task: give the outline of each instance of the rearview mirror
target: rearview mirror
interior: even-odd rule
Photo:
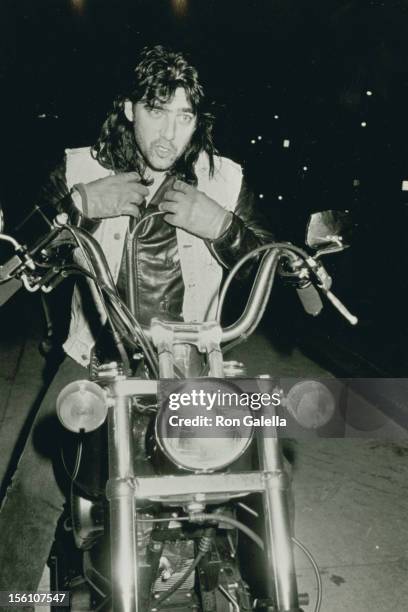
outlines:
[[[318,249],[324,251],[337,251],[349,247],[351,242],[351,235],[353,224],[350,213],[346,211],[329,210],[312,214],[309,219],[306,234],[306,244],[313,249]]]

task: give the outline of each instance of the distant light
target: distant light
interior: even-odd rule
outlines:
[[[353,182],[353,186],[356,187],[360,185],[360,180],[358,179],[354,179]]]
[[[372,96],[373,94],[374,93],[370,90],[367,90],[366,93],[367,96]]]
[[[258,135],[257,138],[258,141],[261,141],[262,140],[262,136],[260,135]]]
[[[361,123],[361,127],[366,127],[367,125],[368,124],[364,121],[362,122]]]
[[[186,15],[188,11],[188,0],[171,0],[172,9],[177,16],[182,17],[186,16]]]
[[[279,119],[279,115],[274,115],[274,119],[276,120]]]
[[[254,140],[253,138],[250,142],[252,143],[250,144],[255,144],[256,142],[255,138]]]
[[[281,195],[279,195],[278,198],[278,200],[283,200],[283,196]]]
[[[403,180],[402,183],[402,191],[408,191],[408,180]]]
[[[262,199],[264,198],[264,194],[259,194],[259,198]]]
[[[51,114],[41,113],[37,115],[38,120],[39,119],[59,119],[59,116],[55,114]]]
[[[71,0],[71,3],[74,9],[80,14],[82,14],[84,10],[85,6],[85,0]]]
[[[303,166],[303,171],[307,171],[308,170],[308,166]]]
[[[284,139],[283,143],[283,147],[285,148],[289,148],[290,144],[290,140],[288,139]]]

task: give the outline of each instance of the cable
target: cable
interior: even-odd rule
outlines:
[[[210,521],[223,522],[232,525],[244,533],[262,550],[264,550],[264,545],[262,539],[251,529],[239,521],[227,515],[219,514],[200,513],[196,514],[195,513],[186,517],[178,517],[173,519],[176,521],[182,521],[197,522]],[[152,518],[148,518],[146,519],[137,519],[141,522],[162,522],[167,521],[170,519]]]
[[[218,589],[231,604],[233,608],[236,612],[240,612],[240,608],[238,603],[234,597],[230,594],[228,590],[224,588],[221,584],[218,584]]]
[[[107,287],[102,287],[111,300],[112,306],[116,308],[116,313],[120,318],[131,336],[136,336],[136,341],[141,347],[144,352],[146,357],[149,362],[150,366],[155,377],[158,378],[158,361],[153,347],[150,341],[145,334],[142,328],[137,320],[126,305],[122,301],[122,300]],[[126,319],[123,318],[122,313],[126,315]]]
[[[155,364],[157,361],[153,346],[150,340],[146,335],[143,329],[140,324],[136,318],[132,313],[126,304],[115,294],[110,291],[108,287],[106,290],[109,294],[116,306],[119,311],[123,311],[127,318],[130,325],[128,325],[128,329],[133,335],[136,329],[136,335],[139,343],[143,344],[147,347],[146,350],[149,353],[152,360]],[[124,321],[125,325],[128,322]]]
[[[189,521],[191,517],[185,516],[184,517],[180,517],[160,518],[156,518],[152,517],[146,518],[137,518],[137,522],[162,523],[161,522],[177,521],[175,522],[182,521]]]
[[[96,289],[101,300],[102,305],[105,311],[105,313],[110,324],[110,314],[106,305],[102,292],[101,288],[99,284],[94,266],[92,260],[81,241],[76,231],[72,226],[66,225],[65,227],[71,234],[74,238],[81,252],[85,262],[88,266],[90,270],[93,275],[94,280]]]
[[[68,476],[72,482],[75,480],[78,474],[81,461],[82,457],[82,448],[83,448],[81,439],[78,441],[76,457],[74,468],[72,473],[70,473],[67,466],[65,462],[63,449],[61,446],[61,458],[63,466]]]
[[[212,521],[223,522],[231,525],[235,527],[244,533],[248,537],[262,550],[264,550],[264,545],[262,539],[251,529],[244,524],[237,520],[227,515],[219,514],[213,514],[202,513],[192,516],[190,520],[207,520]]]
[[[318,566],[309,550],[306,548],[307,547],[294,537],[292,539],[293,543],[301,549],[305,555],[309,560],[312,566],[315,573],[317,585],[317,599],[315,607],[313,612],[319,612],[321,608],[322,598],[322,582],[321,577]]]
[[[104,298],[103,292],[98,282],[95,281],[95,286],[106,315],[107,320],[112,330],[114,342],[124,366],[125,370],[129,373],[131,371],[129,359],[122,341],[114,326],[110,313]],[[65,227],[71,234],[74,238],[84,258],[85,262],[93,273],[93,277],[97,278],[95,268],[91,259],[85,248],[73,227],[66,225]]]
[[[142,329],[137,321],[117,295],[112,292],[110,288],[104,285],[101,288],[104,293],[111,299],[111,305],[116,308],[116,313],[119,317],[121,322],[126,328],[125,332],[131,336],[137,335],[133,340],[134,346],[141,345],[146,354],[149,350],[142,346],[144,342],[149,345],[150,356],[154,364],[157,362],[154,352],[150,344],[148,339],[144,334]],[[60,271],[65,273],[65,275],[74,274],[84,275],[95,283],[99,282],[95,274],[93,274],[88,270],[80,266],[64,266]],[[125,315],[133,320],[130,321],[123,318],[121,310],[124,311]],[[135,329],[140,331],[135,334]],[[143,339],[139,337],[143,335]],[[133,323],[134,329],[132,326]]]
[[[143,223],[156,216],[162,216],[168,213],[165,211],[157,211],[147,215],[138,221],[130,234],[130,238],[133,240],[139,229],[143,224]]]

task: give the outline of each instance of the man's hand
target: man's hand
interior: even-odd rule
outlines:
[[[160,210],[170,213],[163,217],[169,224],[178,227],[198,236],[205,239],[215,240],[225,232],[231,222],[232,214],[224,209],[216,202],[205,194],[194,187],[180,180],[176,180],[173,185],[173,188],[166,191],[163,200],[159,206]]]
[[[149,191],[140,181],[140,175],[136,172],[132,172],[114,175],[85,184],[74,185],[76,189],[82,197],[82,211],[84,215],[90,218],[102,218],[115,217],[123,215],[127,215],[138,218],[139,216],[139,206],[145,203],[145,198],[149,195]]]

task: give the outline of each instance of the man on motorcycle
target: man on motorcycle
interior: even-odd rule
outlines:
[[[223,268],[229,268],[243,255],[271,237],[255,218],[252,197],[244,185],[241,166],[216,154],[212,139],[213,116],[206,109],[206,100],[196,71],[181,54],[157,46],[143,51],[129,91],[117,98],[93,148],[67,149],[64,161],[52,175],[42,194],[42,202],[68,214],[72,223],[80,225],[93,232],[103,249],[120,294],[131,304],[140,323],[148,325],[153,316],[199,321],[214,319]],[[54,435],[52,427],[56,396],[65,384],[85,376],[91,352],[104,324],[103,314],[87,297],[87,291],[77,286],[74,291],[69,336],[63,347],[67,354],[43,400],[0,513],[0,591],[24,591],[36,589],[52,543],[56,526],[65,500],[54,474],[48,446]],[[138,233],[130,265],[127,250],[136,221],[156,210],[167,213],[149,218]]]

